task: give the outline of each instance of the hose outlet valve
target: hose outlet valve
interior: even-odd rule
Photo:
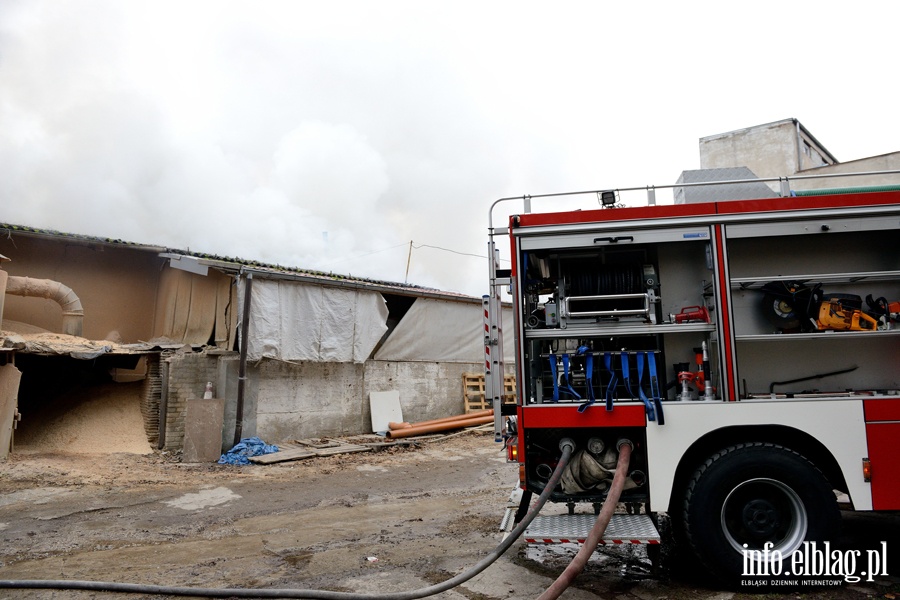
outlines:
[[[576,449],[576,445],[573,439],[566,437],[568,438],[562,438],[559,443],[559,449],[564,452],[567,446],[569,448],[570,452],[574,452]]]

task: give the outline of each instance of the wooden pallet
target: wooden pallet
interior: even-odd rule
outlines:
[[[248,458],[251,462],[259,464],[267,464],[339,454],[372,451],[372,447],[346,443],[335,440],[297,440],[293,442],[280,443],[278,452]]]
[[[484,374],[463,373],[463,392],[465,404],[465,412],[466,414],[492,408],[491,402],[485,398],[485,379]],[[515,377],[512,375],[504,375],[504,391],[502,399],[504,404],[516,404],[516,392]]]

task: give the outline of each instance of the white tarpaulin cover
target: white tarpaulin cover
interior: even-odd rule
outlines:
[[[389,311],[380,293],[354,289],[334,288],[287,281],[254,279],[251,292],[248,358],[254,362],[264,357],[286,360],[322,362],[364,362],[387,329],[386,322]],[[238,296],[243,299],[243,291]]]
[[[373,358],[377,360],[397,361],[484,362],[484,323],[483,308],[481,304],[456,302],[418,297]],[[509,330],[504,339],[504,354],[506,362],[514,362],[512,320],[511,310],[504,309],[504,324]]]

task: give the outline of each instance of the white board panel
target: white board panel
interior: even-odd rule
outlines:
[[[403,420],[398,389],[380,392],[370,392],[369,397],[371,416],[372,431],[376,433],[386,432],[389,429],[388,424],[391,422],[402,422]]]

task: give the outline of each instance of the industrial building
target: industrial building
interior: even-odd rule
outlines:
[[[0,224],[3,291],[3,350],[0,354],[7,380],[5,431],[15,423],[22,438],[62,419],[92,387],[115,384],[139,395],[144,431],[151,446],[176,452],[185,446],[185,426],[190,427],[192,407],[200,407],[208,382],[220,402],[221,447],[230,448],[236,435],[276,441],[372,432],[369,393],[395,391],[406,420],[425,420],[464,412],[463,375],[483,370],[482,299],[417,286],[290,269],[230,258],[200,255],[156,246]],[[12,370],[21,372],[21,384],[15,392]],[[248,341],[242,355],[240,339]]]

